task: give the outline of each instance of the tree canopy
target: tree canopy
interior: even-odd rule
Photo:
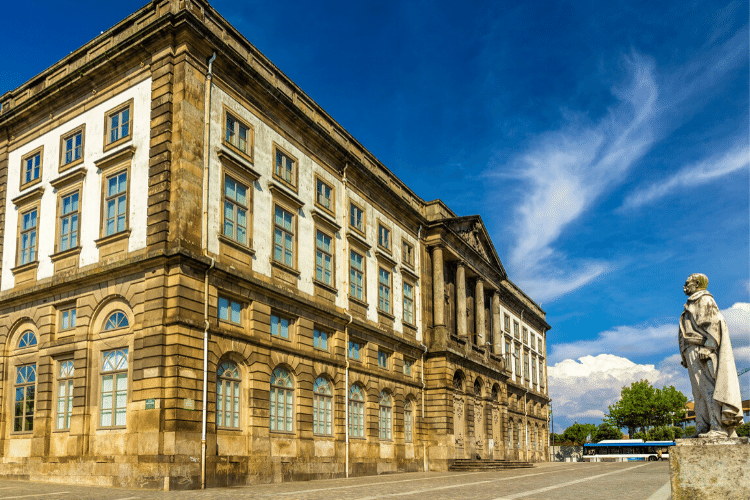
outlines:
[[[563,438],[567,441],[571,442],[578,446],[582,446],[586,442],[587,438],[597,430],[596,426],[592,424],[580,424],[576,423],[566,428],[563,434]]]
[[[607,422],[604,422],[598,426],[592,437],[592,442],[598,442],[603,440],[607,440],[622,439],[622,433],[619,428]]]
[[[648,427],[659,426],[670,426],[684,418],[687,397],[672,386],[661,389],[654,388],[646,379],[633,383],[629,386],[623,386],[621,393],[621,399],[613,405],[609,406],[606,421],[619,428],[627,428],[630,436],[634,436],[637,429],[644,433]]]

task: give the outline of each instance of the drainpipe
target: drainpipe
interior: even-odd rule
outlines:
[[[349,358],[348,354],[349,334],[349,325],[353,320],[352,316],[347,312],[349,320],[345,327],[345,358],[346,362],[345,371],[345,429],[346,457],[345,464],[346,470],[345,477],[349,478],[349,461],[350,457],[349,442],[349,418],[348,403],[349,381]]]
[[[345,326],[345,396],[344,400],[345,404],[345,446],[346,450],[345,465],[345,477],[349,478],[349,461],[350,457],[349,434],[349,411],[348,407],[349,379],[349,368],[350,368],[348,351],[349,353],[349,325],[353,321],[353,317],[346,311],[349,320]],[[348,167],[348,161],[344,166],[342,174],[342,179],[344,194],[346,196],[347,184],[346,171]],[[342,228],[346,228],[347,209],[343,214]],[[345,277],[344,289],[347,290],[348,283]],[[347,276],[346,272],[341,274]],[[344,195],[341,199],[345,199]]]
[[[206,485],[207,417],[208,362],[209,299],[209,274],[215,265],[215,260],[211,257],[211,264],[205,273],[204,282],[204,322],[203,345],[203,375],[201,453],[201,489],[205,489]],[[211,100],[212,80],[212,65],[217,55],[214,51],[208,63],[208,70],[206,77],[204,109],[205,136],[204,147],[203,209],[202,248],[204,257],[208,255],[208,198],[210,170],[209,165],[210,139]]]
[[[528,459],[529,451],[529,447],[528,424],[527,401],[527,396],[529,391],[527,387],[524,396],[524,411],[525,419],[524,423],[525,427],[525,451]]]
[[[422,426],[423,433],[425,426],[425,391],[426,385],[424,381],[424,357],[428,350],[428,349],[420,335],[420,345],[424,350],[421,356],[421,362],[420,377],[422,389],[421,390],[422,408],[421,415]],[[429,466],[428,457],[426,451],[426,435],[422,435],[423,451],[423,463],[424,471],[427,472]],[[417,238],[419,243],[421,240],[421,234],[423,226],[420,224]],[[418,329],[418,334],[420,333]]]

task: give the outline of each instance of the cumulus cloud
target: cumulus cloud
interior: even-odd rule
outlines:
[[[750,149],[743,143],[720,155],[715,156],[685,167],[672,176],[645,187],[639,189],[627,196],[618,211],[624,211],[636,209],[669,195],[676,191],[705,184],[724,176],[742,169],[746,169],[750,162]]]
[[[677,344],[677,320],[654,324],[636,326],[619,326],[601,333],[594,339],[553,346],[548,369],[549,389],[555,416],[555,432],[560,432],[574,421],[599,424],[606,413],[609,405],[614,404],[619,398],[622,387],[644,378],[656,387],[673,385],[692,400],[692,393],[686,370],[680,365],[681,359]],[[750,366],[750,303],[737,303],[721,311],[728,324],[738,370]],[[743,399],[750,398],[750,374],[746,374],[740,380]],[[633,362],[630,358],[639,359],[672,352],[655,364]]]

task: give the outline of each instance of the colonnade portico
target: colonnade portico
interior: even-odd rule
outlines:
[[[530,372],[523,373],[521,361],[538,354],[532,351],[530,340],[544,335],[549,328],[542,310],[509,280],[479,217],[443,218],[425,228],[425,258],[431,260],[431,287],[424,289],[426,302],[432,304],[432,313],[425,321],[429,364],[426,373],[443,372],[440,377],[434,376],[427,383],[428,402],[433,396],[447,406],[433,409],[433,417],[426,420],[431,437],[429,454],[431,459],[445,459],[448,464],[452,459],[485,458],[538,461],[546,459],[546,409],[549,399],[546,393],[546,384],[537,384],[538,377]],[[528,412],[526,406],[527,397],[531,408],[542,408],[538,411]],[[441,432],[446,434],[445,443],[435,437]],[[516,436],[509,436],[510,428],[515,430]]]

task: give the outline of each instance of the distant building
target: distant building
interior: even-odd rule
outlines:
[[[203,0],[166,0],[150,3],[20,87],[0,96],[0,336],[3,340],[0,477],[138,487],[198,488],[204,479],[209,486],[448,468],[455,459],[476,457],[536,461],[549,457],[545,311],[510,281],[479,216],[457,217],[444,203],[419,198]]]

